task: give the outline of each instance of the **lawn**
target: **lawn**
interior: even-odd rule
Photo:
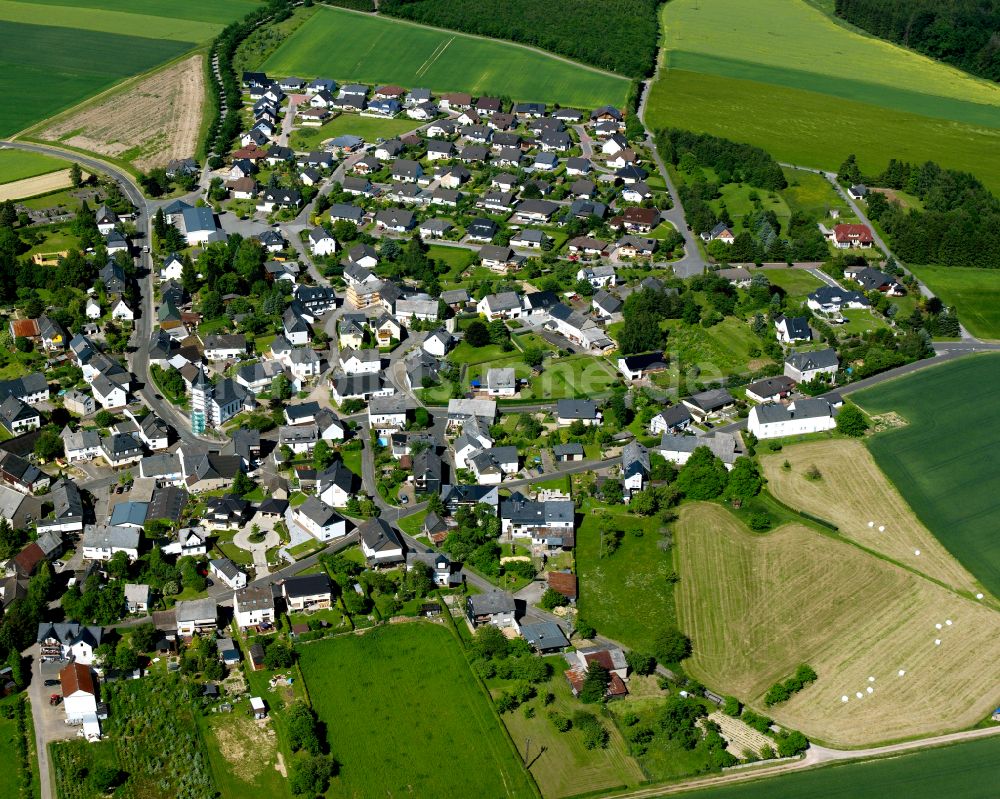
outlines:
[[[1000,691],[1000,679],[981,680],[1000,650],[995,634],[998,612],[849,544],[798,524],[787,524],[765,535],[754,534],[730,512],[719,505],[701,503],[683,506],[675,531],[680,577],[676,590],[681,628],[693,639],[693,654],[684,667],[716,692],[733,694],[762,712],[764,692],[776,681],[786,678],[801,663],[809,663],[820,677],[784,703],[765,709],[769,716],[819,742],[838,747],[864,746],[891,740],[963,729],[978,722],[991,710]],[[948,674],[948,691],[940,690],[940,675]]]
[[[770,283],[783,289],[792,301],[804,301],[808,294],[825,284],[818,278],[807,270],[794,268],[779,269],[769,269],[762,271]]]
[[[753,348],[760,348],[762,343],[753,333],[748,323],[734,317],[725,317],[722,321],[710,328],[683,324],[678,320],[669,320],[666,325],[669,332],[666,350],[671,357],[671,362],[676,365],[678,357],[685,368],[696,365],[702,370],[700,379],[704,382],[730,374],[747,372],[759,367],[762,362],[759,356],[750,357]]]
[[[111,86],[125,78],[134,76],[181,54],[193,46],[193,42],[151,38],[67,27],[6,21],[0,13],[0,95],[5,99],[0,115],[0,135],[9,135],[62,111]],[[30,4],[7,3],[6,6],[33,8]],[[134,30],[146,32],[145,28],[137,24]],[[51,9],[39,6],[43,10],[52,16]]]
[[[941,365],[851,395],[869,413],[893,412],[904,417],[908,425],[874,435],[868,442],[872,455],[918,516],[952,554],[995,595],[1000,596],[1000,550],[996,533],[1000,518],[1000,472],[984,466],[994,463],[996,446],[1000,438],[1000,415],[984,411],[984,400],[1000,392],[1000,356],[984,353]]]
[[[245,699],[235,703],[232,712],[207,715],[201,718],[202,733],[214,778],[222,799],[242,799],[247,796],[260,795],[273,799],[282,799],[290,796],[288,782],[276,768],[279,751],[276,737],[270,726],[260,726],[249,713],[249,701]]]
[[[345,10],[323,7],[281,44],[261,66],[265,72],[309,77],[321,75],[339,80],[399,84],[405,87],[426,86],[437,92],[457,91],[510,97],[519,101],[537,101],[592,108],[607,103],[621,105],[628,88],[628,81],[513,44],[435,29],[382,17],[357,15]]]
[[[560,655],[545,658],[552,666],[553,674],[549,682],[538,687],[540,697],[550,692],[556,699],[547,706],[538,698],[527,704],[535,710],[532,718],[528,719],[522,709],[501,716],[514,742],[524,742],[530,739],[531,772],[546,799],[608,791],[625,786],[636,786],[645,781],[645,775],[628,752],[628,746],[615,726],[607,718],[600,719],[610,734],[608,748],[589,750],[585,748],[582,733],[573,729],[564,733],[558,732],[546,715],[551,711],[570,717],[581,709],[588,709],[573,696],[564,674],[568,664]],[[490,689],[497,692],[509,686],[511,681],[490,680]]]
[[[292,148],[300,151],[317,149],[322,142],[346,134],[357,135],[372,144],[377,138],[389,139],[417,128],[422,123],[406,118],[387,119],[364,117],[354,114],[341,114],[329,122],[317,128],[302,128],[293,132],[290,141]]]
[[[808,171],[785,168],[783,172],[789,185],[780,192],[791,213],[798,211],[817,221],[829,219],[829,209],[838,208],[841,212],[841,218],[847,218],[851,213],[845,201],[840,198],[829,181],[821,175]]]
[[[578,529],[576,553],[580,587],[579,607],[581,616],[596,628],[598,632],[624,644],[647,652],[651,651],[657,631],[675,623],[675,604],[672,589],[666,578],[673,572],[672,554],[659,533],[661,524],[655,519],[631,515],[623,510],[595,504],[583,506],[587,514]],[[609,529],[624,530],[625,534],[617,551],[601,558],[601,537]]]
[[[720,186],[720,197],[710,203],[714,210],[718,213],[723,206],[728,210],[736,229],[743,229],[742,219],[754,213],[756,209],[750,195],[757,195],[765,211],[769,210],[774,212],[783,230],[787,228],[787,224],[790,214],[788,206],[779,193],[754,188],[746,184],[729,183]]]
[[[326,723],[331,751],[341,768],[327,796],[359,799],[404,795],[425,796],[527,797],[538,795],[482,688],[477,683],[452,632],[444,626],[422,623],[381,627],[363,635],[307,644],[299,648],[299,660],[315,712]]]
[[[853,799],[882,799],[889,797],[905,796],[909,799],[936,799],[945,796],[949,799],[979,799],[984,795],[983,786],[993,783],[997,759],[1000,755],[1000,737],[994,737],[943,747],[926,749],[879,760],[847,763],[723,787],[710,788],[682,794],[697,799],[758,799],[762,796],[772,799],[799,799],[845,797]]]
[[[960,566],[916,516],[895,487],[878,467],[863,443],[857,440],[836,439],[785,446],[781,452],[761,455],[760,460],[771,493],[788,506],[811,513],[836,525],[840,535],[884,556],[959,590],[973,593],[978,590],[971,575]],[[820,479],[809,479],[805,472],[815,465],[821,474]]]
[[[5,183],[12,182],[65,169],[70,165],[63,160],[32,152],[10,149],[0,149],[0,182]]]
[[[0,783],[0,799],[21,799],[25,796],[38,797],[39,785],[36,760],[34,756],[34,739],[32,733],[31,708],[25,695],[16,695],[0,700],[0,709],[14,708],[16,713],[19,708],[23,708],[25,726],[23,734],[29,747],[28,779],[25,780],[25,763],[20,759],[18,741],[22,734],[18,727],[17,717],[9,719],[0,714],[0,757],[7,768],[7,775]],[[22,793],[22,781],[28,790]]]
[[[962,324],[974,336],[990,339],[1000,339],[1000,273],[993,270],[953,267],[918,266],[910,268],[930,289],[948,305],[955,306]]]

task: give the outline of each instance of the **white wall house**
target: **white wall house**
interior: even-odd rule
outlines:
[[[752,409],[748,418],[748,430],[760,439],[776,438],[830,430],[836,426],[833,408],[825,399],[798,399],[787,406],[776,404],[758,405]]]

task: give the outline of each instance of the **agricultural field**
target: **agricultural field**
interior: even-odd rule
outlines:
[[[668,578],[674,570],[672,553],[660,531],[661,525],[657,519],[632,515],[621,509],[592,503],[584,506],[585,517],[578,529],[576,553],[580,588],[578,604],[580,615],[597,629],[598,633],[645,652],[652,652],[655,636],[659,630],[676,622],[675,600]],[[624,530],[624,535],[617,550],[602,557],[602,534],[610,529]]]
[[[784,162],[835,169],[848,153],[855,152],[863,171],[880,171],[891,156],[912,161],[934,160],[947,167],[973,172],[995,189],[1000,185],[1000,166],[991,155],[1000,141],[1000,87],[885,42],[851,32],[835,23],[821,11],[799,0],[767,0],[752,4],[723,0],[705,4],[695,0],[675,0],[662,7],[665,35],[664,70],[651,93],[645,121],[654,129],[684,120],[683,126],[762,146]]]
[[[130,162],[143,171],[167,165],[170,160],[187,157],[196,152],[205,96],[205,81],[203,56],[195,55],[143,78],[121,91],[117,91],[71,112],[45,128],[38,134],[42,139]]]
[[[117,0],[67,0],[61,3],[0,0],[0,95],[6,99],[0,112],[0,137],[13,134],[65,110],[127,78],[133,77],[171,60],[211,38],[229,22],[245,15],[258,4],[255,0],[220,0],[207,6],[197,0],[179,0],[175,3],[153,0],[141,4],[142,13],[136,13],[137,6]]]
[[[992,784],[1000,751],[1000,737],[992,737],[943,747],[927,749],[883,759],[836,764],[822,769],[811,770],[733,785],[683,793],[684,797],[695,799],[757,799],[766,795],[767,799],[806,799],[810,797],[849,797],[853,799],[883,799],[887,797],[905,796],[911,799],[982,799],[984,785]]]
[[[851,397],[867,412],[875,414],[893,412],[905,418],[907,426],[880,432],[867,441],[876,462],[902,494],[916,514],[946,548],[995,596],[1000,596],[1000,549],[997,545],[996,529],[1000,523],[1000,474],[984,466],[995,461],[995,450],[1000,437],[1000,418],[994,413],[983,413],[983,401],[1000,391],[1000,355],[980,354],[941,365],[861,391]]]
[[[839,534],[850,540],[960,591],[973,592],[978,591],[973,577],[962,568],[916,516],[896,489],[879,468],[862,441],[835,439],[802,443],[784,447],[780,453],[762,455],[760,461],[770,491],[779,500],[794,508],[806,511],[837,525]],[[820,474],[819,479],[810,479],[806,474],[814,465]]]
[[[343,81],[398,84],[405,87],[426,86],[437,92],[457,91],[510,97],[520,101],[538,101],[591,108],[607,103],[622,104],[628,88],[627,80],[515,45],[380,17],[363,15],[324,6],[284,41],[259,67],[268,73],[306,77],[324,76]]]
[[[346,134],[356,135],[368,142],[374,142],[377,138],[389,139],[418,128],[421,123],[407,118],[387,119],[360,116],[356,114],[341,114],[320,127],[316,128],[301,127],[295,130],[290,137],[290,145],[297,150],[309,150],[318,148],[322,142]]]
[[[300,648],[299,660],[313,706],[326,728],[332,753],[341,767],[326,796],[359,799],[404,795],[427,796],[525,797],[537,795],[486,695],[478,685],[452,632],[442,625],[415,623],[378,628],[364,635],[307,644]]]
[[[946,304],[956,307],[962,325],[974,336],[987,339],[1000,339],[1000,273],[993,270],[972,268],[928,266],[910,266],[911,270]]]
[[[990,677],[1000,646],[995,634],[998,612],[851,545],[798,524],[787,524],[765,535],[754,534],[722,506],[702,503],[683,506],[675,535],[681,579],[676,588],[679,625],[693,640],[693,653],[684,668],[718,692],[736,695],[758,710],[826,745],[850,747],[965,728],[978,722],[995,706],[1000,680]],[[770,685],[791,675],[800,663],[811,664],[819,679],[782,703],[765,709],[762,698]],[[942,690],[941,675],[947,675],[947,690]]]
[[[69,163],[60,159],[37,153],[6,148],[0,150],[0,183],[4,184],[59,171],[69,167]]]

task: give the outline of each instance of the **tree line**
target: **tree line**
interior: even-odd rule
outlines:
[[[635,78],[651,75],[654,69],[658,36],[658,8],[661,0],[550,0],[544,3],[537,0],[382,0],[378,7],[382,13],[423,23],[535,46],[604,69]]]
[[[918,198],[924,206],[922,210],[915,208],[904,209],[898,201],[891,201],[882,193],[870,192],[866,198],[869,214],[892,239],[894,252],[905,262],[1000,269],[1000,201],[972,174],[946,169],[931,161],[917,165],[892,158],[882,174],[863,176],[852,154],[842,165],[838,176],[845,183],[865,182],[870,185],[903,191]]]
[[[1000,0],[884,0],[835,0],[835,15],[877,36],[902,45],[971,73],[996,81],[1000,79],[1000,38],[996,35],[1000,27]]]
[[[770,153],[758,147],[703,133],[699,133],[673,128],[657,131],[655,137],[658,150],[663,158],[678,167],[683,168],[693,160],[696,165],[711,168],[715,173],[720,184],[731,183],[746,183],[754,187],[769,190],[779,190],[787,187],[787,182],[780,166]]]

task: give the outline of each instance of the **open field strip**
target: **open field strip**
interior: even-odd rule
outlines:
[[[216,23],[222,26],[245,15],[261,3],[257,0],[211,0],[210,4],[201,0],[143,0],[138,5],[132,0],[18,0],[16,2],[42,6],[71,6],[75,8],[98,9],[134,14],[138,8],[142,14],[204,22]]]
[[[996,764],[1000,754],[1000,737],[989,738],[902,754],[882,759],[834,764],[827,767],[736,784],[686,792],[682,795],[696,799],[869,799],[904,796],[908,799],[981,799],[985,796],[984,787],[994,784],[996,776]]]
[[[59,171],[8,183],[0,184],[0,201],[15,200],[32,197],[72,186],[69,169],[64,169]]]
[[[962,567],[921,522],[877,465],[862,442],[854,440],[827,440],[788,445],[779,453],[762,455],[760,461],[770,490],[779,500],[796,509],[806,511],[835,524],[843,536],[958,590],[974,593],[979,590],[972,575]],[[810,480],[805,474],[814,465],[820,473],[820,479]]]
[[[835,170],[849,153],[855,152],[863,171],[881,171],[890,157],[919,162],[930,159],[948,167],[972,172],[995,191],[1000,189],[1000,162],[993,156],[1000,145],[1000,87],[889,44],[845,30],[799,0],[772,0],[751,4],[728,0],[699,3],[695,0],[673,0],[663,6],[664,46],[660,76],[651,89],[645,118],[650,127],[680,126],[762,146],[782,161]]]
[[[994,399],[1000,392],[1000,354],[979,354],[933,367],[856,393],[851,397],[868,413],[895,412],[907,420],[908,426],[879,433],[868,440],[868,446],[878,464],[912,507],[918,517],[956,558],[995,596],[1000,596],[1000,473],[995,467],[997,446],[1000,441],[1000,414],[996,413]]]
[[[628,88],[628,80],[510,43],[476,37],[377,16],[360,14],[337,8],[321,7],[285,40],[259,68],[275,75],[295,74],[303,77],[324,76],[343,81],[398,84],[405,87],[426,86],[437,92],[457,91],[508,96],[520,101],[537,101],[590,108],[607,103],[622,104]]]
[[[0,152],[0,185],[59,171],[69,167],[68,162],[42,154],[8,148],[2,148]]]
[[[477,683],[453,633],[441,624],[414,623],[381,627],[362,635],[306,644],[299,649],[299,660],[312,704],[321,721],[325,722],[332,754],[340,764],[339,772],[326,796],[362,799],[409,795],[422,797],[471,796],[480,799],[521,798],[537,795],[483,689]]]
[[[1000,699],[1000,680],[992,666],[1000,654],[999,613],[855,547],[799,525],[786,525],[766,535],[755,535],[723,507],[705,503],[683,506],[676,533],[681,579],[676,588],[679,620],[693,641],[693,655],[685,664],[688,671],[718,692],[734,694],[783,724],[831,746],[853,747],[966,728],[981,720]],[[800,663],[810,663],[820,678],[786,702],[766,709],[762,698],[770,685],[792,674]]]
[[[974,336],[987,339],[1000,339],[1000,274],[997,270],[972,268],[907,265],[946,305],[955,306],[964,327]]]
[[[25,24],[43,25],[126,35],[134,35],[158,39],[185,42],[198,42],[210,40],[224,25],[185,19],[182,6],[172,17],[141,14],[142,4],[137,4],[132,11],[124,12],[73,6],[72,2],[66,5],[39,5],[9,0],[0,0],[0,20]]]

